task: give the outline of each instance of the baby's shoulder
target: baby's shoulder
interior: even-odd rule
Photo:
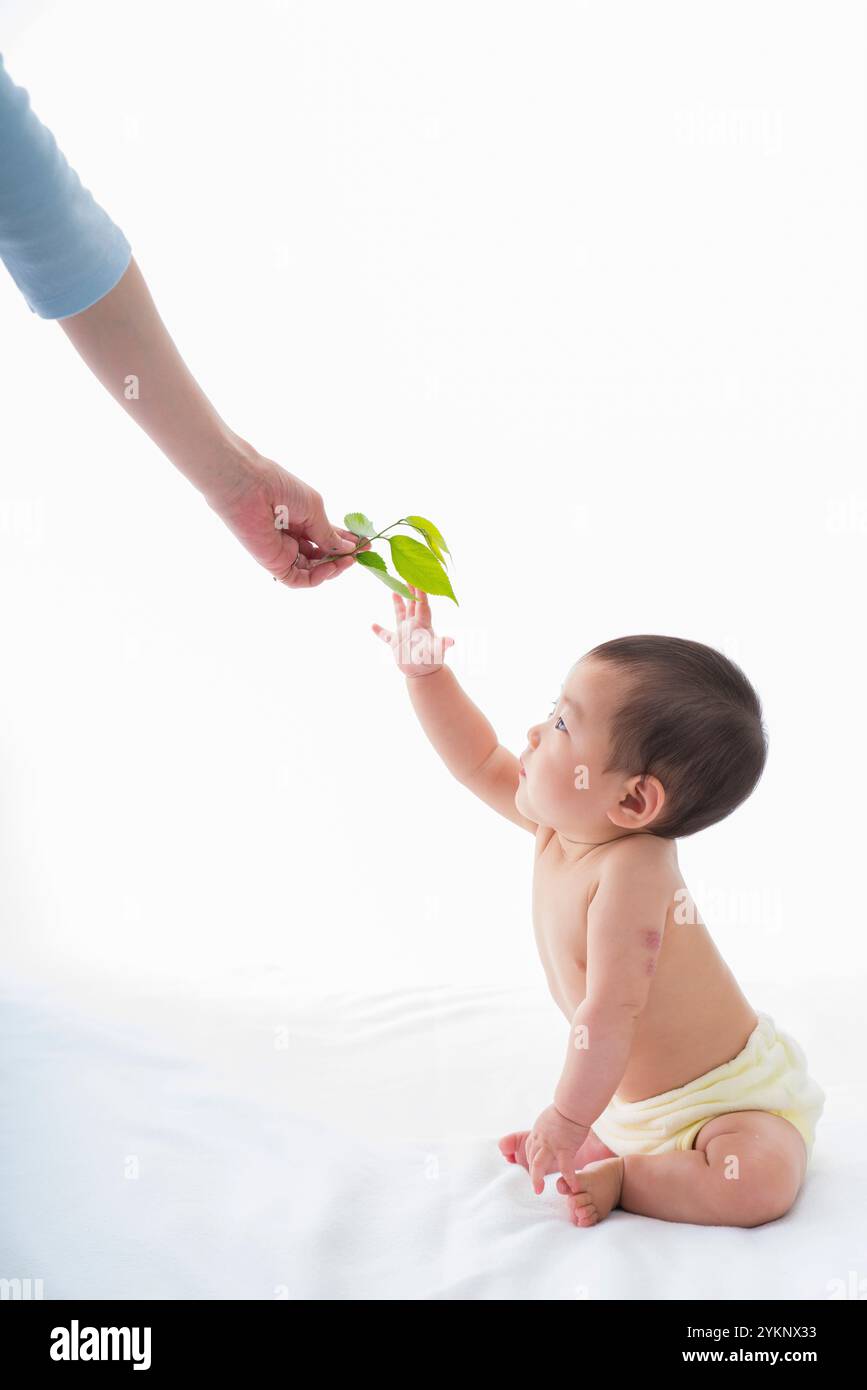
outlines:
[[[640,857],[646,862],[667,862],[676,857],[676,842],[648,832],[635,832],[626,834],[612,841],[610,846],[621,854],[636,858]]]
[[[638,876],[650,887],[659,884],[668,886],[682,881],[677,858],[675,842],[643,832],[622,837],[612,842],[599,867],[600,880],[609,875],[613,877]]]

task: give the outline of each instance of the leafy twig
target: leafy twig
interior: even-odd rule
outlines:
[[[345,526],[366,546],[363,550],[359,545],[352,551],[329,553],[309,562],[311,566],[348,555],[355,556],[357,562],[392,589],[411,600],[415,597],[408,587],[388,572],[384,558],[368,547],[375,539],[386,538],[390,544],[392,562],[399,575],[410,584],[431,594],[449,597],[457,606],[458,602],[445,569],[444,553],[450,555],[447,544],[437,527],[426,518],[415,515],[403,517],[377,533],[364,513],[354,512],[344,516]],[[403,535],[389,536],[388,532],[399,525],[408,525],[423,537],[424,544],[411,537]]]

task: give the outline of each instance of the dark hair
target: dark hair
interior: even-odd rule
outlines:
[[[690,835],[725,818],[752,793],[763,771],[769,746],[759,698],[743,671],[721,652],[696,641],[667,636],[642,634],[613,639],[592,649],[584,658],[608,662],[632,678],[611,719],[608,771],[657,776],[666,791],[666,802],[658,820],[647,827],[648,832],[670,839]]]

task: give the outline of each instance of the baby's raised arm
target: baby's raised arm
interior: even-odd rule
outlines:
[[[372,630],[391,647],[399,670],[404,674],[412,705],[425,733],[453,776],[499,814],[535,834],[538,824],[521,814],[514,805],[519,773],[518,759],[499,743],[494,728],[463,690],[453,672],[442,661],[452,638],[438,638],[432,628],[427,593],[410,585],[416,597],[407,606],[400,594],[394,593],[396,631],[390,632],[373,623]]]

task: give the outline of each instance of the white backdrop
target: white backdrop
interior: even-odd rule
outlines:
[[[9,6],[5,64],[86,184],[126,233],[164,319],[192,370],[232,428],[322,491],[332,520],[361,508],[380,526],[409,511],[431,516],[449,541],[460,608],[436,599],[434,625],[456,639],[448,661],[505,743],[519,753],[574,660],[595,643],[624,633],[666,632],[717,645],[742,664],[764,703],[771,756],[754,797],[722,824],[680,843],[681,865],[700,909],[736,976],[821,982],[864,971],[863,824],[858,749],[863,722],[865,495],[865,11],[859,4],[575,4],[129,3],[83,0],[75,5]],[[475,800],[447,775],[415,722],[402,680],[369,624],[391,620],[389,593],[360,569],[305,596],[276,586],[88,373],[57,325],[37,319],[3,271],[0,304],[3,711],[0,732],[0,910],[5,958],[24,969],[188,980],[276,968],[302,992],[542,980],[529,922],[533,839]]]

